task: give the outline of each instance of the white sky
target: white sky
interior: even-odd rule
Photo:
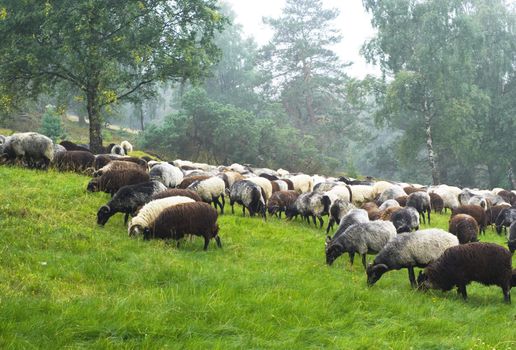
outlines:
[[[326,8],[338,8],[340,12],[340,16],[335,20],[335,27],[339,29],[343,38],[341,44],[333,49],[341,58],[345,62],[353,62],[352,66],[348,67],[347,73],[353,77],[362,78],[367,74],[379,75],[379,69],[374,66],[366,64],[364,59],[360,56],[359,51],[363,43],[374,36],[374,31],[370,23],[370,16],[365,10],[362,5],[362,0],[322,0]],[[262,21],[262,17],[278,17],[285,4],[285,0],[225,0],[225,2],[231,5],[237,16],[235,22],[243,26],[244,34],[248,36],[253,36],[258,44],[262,45],[268,42],[272,38],[272,33],[269,29]]]

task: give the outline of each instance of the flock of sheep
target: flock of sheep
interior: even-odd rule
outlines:
[[[329,218],[326,233],[330,232],[338,222],[334,235],[326,237],[326,262],[330,265],[340,256],[347,252],[352,265],[355,254],[359,254],[367,274],[367,283],[373,286],[387,271],[408,268],[410,284],[413,288],[449,290],[456,286],[459,293],[467,299],[466,285],[473,281],[502,288],[505,302],[510,302],[510,288],[516,285],[516,270],[512,271],[512,255],[516,249],[516,191],[509,191],[499,188],[491,190],[473,190],[444,185],[426,187],[421,185],[368,180],[362,181],[342,177],[338,178],[292,174],[282,169],[253,168],[237,164],[218,166],[179,160],[166,162],[128,156],[133,147],[126,141],[106,147],[106,153],[94,155],[87,146],[65,141],[58,146],[45,136],[35,133],[21,133],[6,137],[0,135],[0,161],[5,164],[20,164],[35,168],[45,168],[52,166],[59,170],[82,172],[93,176],[86,189],[92,192],[102,191],[111,194],[111,200],[98,209],[97,223],[104,226],[115,213],[124,213],[129,236],[142,235],[144,239],[158,238],[179,240],[186,235],[196,235],[204,238],[204,251],[212,238],[221,247],[217,221],[219,213],[223,215],[227,196],[233,213],[235,203],[241,204],[244,217],[247,209],[249,216],[286,216],[288,221],[298,217],[322,228],[325,215]],[[419,230],[420,221],[431,223],[431,210],[441,213],[449,209],[451,213],[448,231],[434,228]],[[478,242],[478,237],[490,225],[494,225],[498,233],[506,232],[509,250],[497,244]],[[367,254],[376,254],[373,263],[367,265]],[[425,268],[416,280],[414,267]]]

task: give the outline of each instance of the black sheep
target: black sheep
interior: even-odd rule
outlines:
[[[444,207],[444,202],[442,198],[439,194],[435,193],[431,192],[433,193],[429,193],[430,198],[431,202],[431,206],[434,210],[435,214],[436,213],[442,214]]]
[[[496,231],[499,234],[501,234],[503,228],[506,233],[506,228],[510,226],[512,223],[516,221],[516,208],[506,208],[501,211],[500,212],[495,221]]]
[[[134,215],[139,208],[151,200],[153,195],[166,190],[166,187],[158,181],[150,181],[132,185],[122,186],[108,203],[100,208],[97,214],[97,223],[102,226],[106,224],[110,217],[119,212],[124,213],[125,214],[124,223],[127,224],[129,214]]]
[[[218,236],[219,228],[217,224],[218,215],[216,210],[208,204],[203,202],[194,202],[190,203],[181,204],[164,209],[158,216],[151,227],[144,230],[144,239],[157,238],[165,239],[169,238],[179,241],[186,234],[192,234],[204,237],[205,242],[203,250],[207,250],[210,239],[214,238],[219,248],[221,247],[221,242]]]
[[[397,233],[410,232],[414,229],[419,231],[419,224],[420,226],[419,218],[419,214],[415,208],[411,207],[407,207],[405,208],[401,208],[396,211],[391,215],[390,220],[394,225],[396,229]]]
[[[427,266],[424,273],[420,273],[418,277],[418,285],[420,289],[439,289],[445,291],[449,291],[455,286],[464,299],[467,299],[467,295],[466,286],[473,281],[481,283],[485,285],[497,285],[502,289],[505,301],[510,303],[510,294],[512,274],[512,256],[508,250],[496,244],[479,242],[475,242],[448,248],[437,260]]]
[[[198,202],[202,201],[201,197],[195,192],[191,190],[174,188],[169,188],[164,191],[154,194],[151,199],[153,200],[176,196],[182,196],[190,198]]]
[[[87,186],[87,190],[90,192],[95,192],[102,191],[111,194],[112,197],[121,187],[150,181],[148,173],[138,169],[128,169],[124,170],[109,170],[105,172],[100,176],[92,179]]]
[[[59,152],[54,156],[53,163],[56,168],[60,171],[67,171],[82,172],[87,169],[92,167],[95,159],[95,157],[91,152],[83,151],[67,151],[63,152]]]
[[[508,245],[509,250],[513,253],[516,251],[516,222],[513,222],[511,225],[509,230]]]
[[[486,225],[494,225],[498,216],[502,210],[506,208],[510,208],[510,206],[506,205],[495,205],[497,206],[492,206],[486,210]]]
[[[479,232],[479,228],[477,223],[475,219],[471,216],[467,214],[457,214],[450,219],[449,223],[449,227],[448,231],[453,234],[458,238],[460,244],[464,244],[466,243],[479,241],[477,237]]]
[[[65,141],[60,142],[60,145],[64,147],[67,151],[83,151],[87,152],[92,153],[88,148],[78,145],[70,141],[65,140]]]
[[[267,204],[268,210],[269,215],[275,215],[281,217],[282,213],[290,206],[294,204],[299,195],[298,191],[278,191],[273,193],[269,200]]]
[[[425,212],[427,213],[428,223],[430,225],[431,207],[431,200],[429,194],[425,192],[417,191],[412,193],[408,196],[406,206],[414,207],[418,212],[422,219],[423,223],[426,223],[425,216]]]

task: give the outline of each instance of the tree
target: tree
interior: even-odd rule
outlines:
[[[0,85],[5,93],[0,101],[14,101],[20,97],[34,97],[45,91],[50,91],[58,84],[64,84],[82,92],[89,120],[90,145],[93,151],[100,152],[102,145],[102,112],[106,107],[127,100],[137,93],[142,99],[152,94],[156,83],[163,81],[181,81],[200,78],[206,75],[210,66],[217,60],[219,53],[212,41],[215,31],[220,30],[227,20],[218,13],[215,0],[139,0],[113,1],[91,0],[28,1],[6,0],[2,5],[0,23],[0,63],[2,70]]]

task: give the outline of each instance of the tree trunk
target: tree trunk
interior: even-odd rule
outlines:
[[[89,122],[89,129],[90,149],[94,154],[104,153],[102,142],[102,126],[100,113],[100,109],[98,105],[97,90],[94,88],[89,88],[87,92],[87,107]]]
[[[144,131],[144,118],[143,107],[143,103],[139,103],[140,120],[141,130],[142,131]]]
[[[428,160],[431,168],[433,185],[439,185],[439,172],[437,160],[434,153],[433,146],[433,140],[431,124],[431,116],[429,112],[425,112],[425,125],[426,141],[428,156]]]

